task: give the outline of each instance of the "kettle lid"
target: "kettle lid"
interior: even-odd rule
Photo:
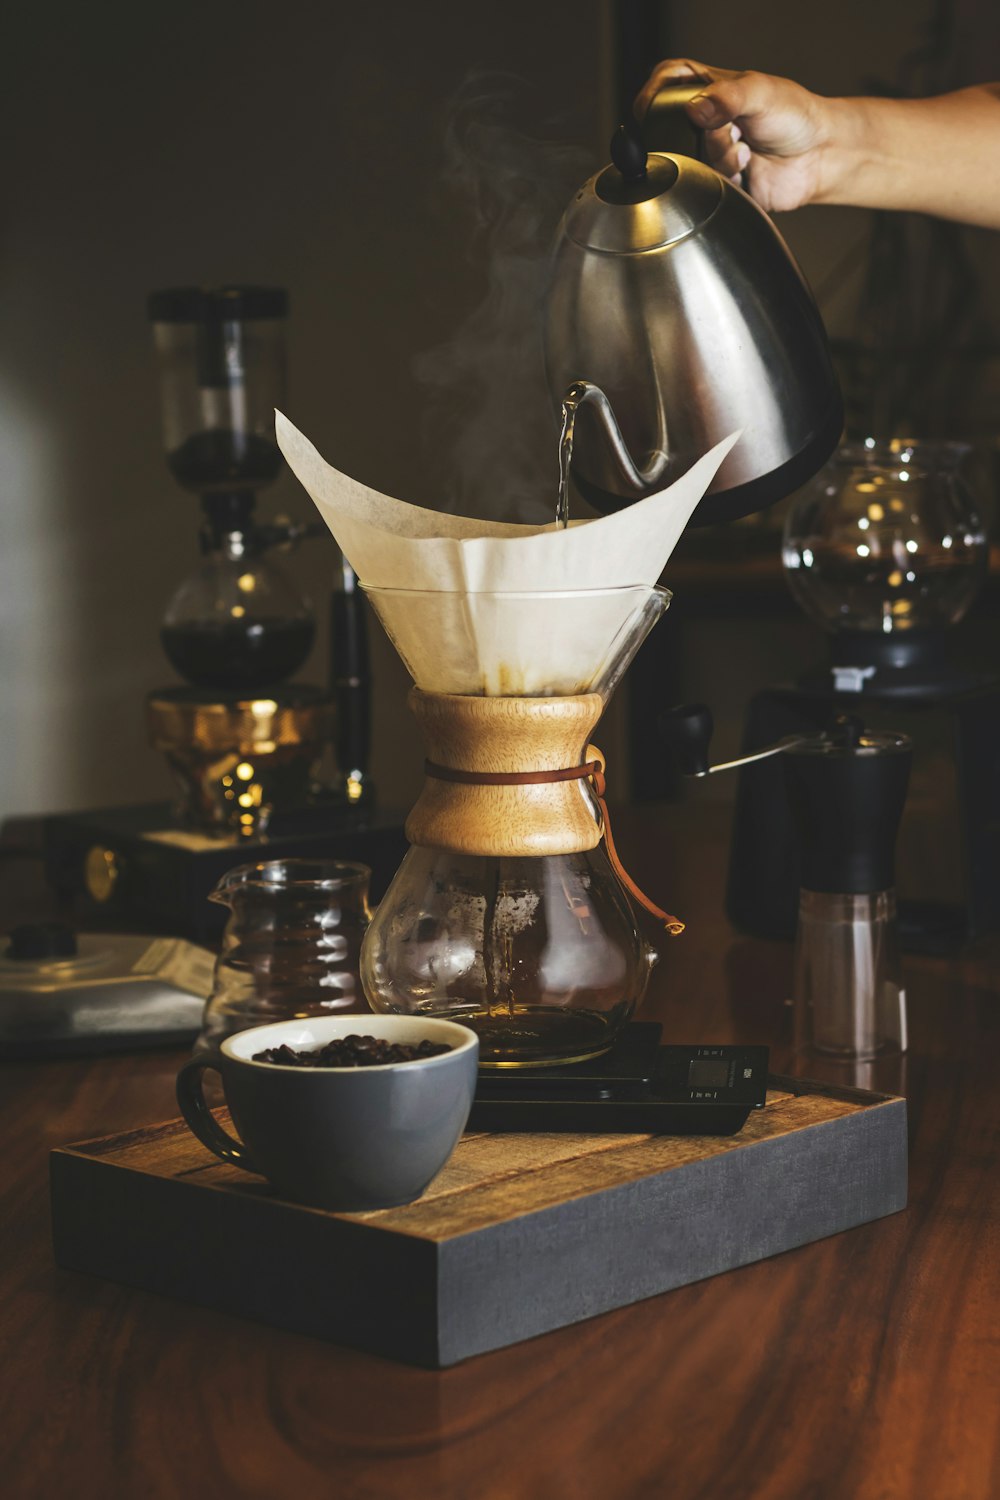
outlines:
[[[650,153],[641,176],[627,177],[615,164],[609,165],[585,183],[567,209],[562,228],[569,239],[582,248],[613,253],[637,253],[671,245],[698,231],[717,210],[726,191],[734,191],[715,170],[693,159],[671,153]]]

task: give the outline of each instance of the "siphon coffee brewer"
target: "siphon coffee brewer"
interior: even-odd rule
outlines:
[[[314,528],[260,523],[255,516],[257,490],[277,478],[284,462],[273,435],[273,408],[284,392],[286,292],[275,287],[231,286],[217,288],[183,287],[152,293],[148,305],[160,372],[167,464],[178,482],[201,497],[201,563],[175,590],[162,620],[163,651],[186,685],[152,692],[145,706],[151,744],[164,752],[180,793],[180,822],[210,835],[252,839],[266,831],[274,805],[299,806],[308,799],[311,770],[334,732],[330,695],[319,688],[288,682],[308,657],[316,635],[313,608],[271,555],[275,545],[290,545]]]

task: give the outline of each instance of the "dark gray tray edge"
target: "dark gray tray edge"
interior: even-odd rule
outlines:
[[[249,1193],[186,1193],[184,1180],[157,1179],[85,1151],[90,1141],[51,1152],[53,1243],[58,1265],[419,1365],[438,1368],[718,1274],[901,1210],[906,1204],[906,1107],[905,1100],[851,1090],[868,1108],[779,1138],[748,1144],[683,1168],[592,1193],[438,1243]],[[838,1194],[826,1182],[796,1197],[797,1222],[768,1235],[756,1219],[733,1236],[734,1202],[744,1216],[788,1188],[783,1176],[819,1166],[806,1139],[822,1143],[821,1160],[875,1165],[867,1183],[845,1176]],[[707,1212],[720,1201],[720,1175],[732,1185],[749,1178],[721,1221]],[[773,1086],[811,1092],[828,1092],[827,1087],[776,1079]],[[664,1247],[663,1228],[681,1226],[680,1244]],[[623,1242],[636,1253],[637,1266],[625,1264]],[[294,1244],[294,1268],[283,1265]]]
[[[903,1210],[907,1201],[907,1121],[905,1100],[890,1097],[858,1113],[819,1123],[778,1140],[760,1141],[672,1171],[528,1213],[499,1226],[442,1242],[439,1274],[441,1361],[446,1365],[765,1259]],[[627,1225],[628,1260],[622,1254],[622,1225]],[[770,1212],[774,1202],[784,1205],[780,1214]],[[717,1206],[730,1193],[724,1214]]]

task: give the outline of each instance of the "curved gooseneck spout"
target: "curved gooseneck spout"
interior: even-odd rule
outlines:
[[[591,406],[606,440],[609,454],[622,482],[623,506],[626,502],[624,497],[650,493],[666,481],[669,458],[666,448],[666,422],[662,401],[657,397],[658,442],[646,468],[640,470],[630,454],[609,399],[600,387],[588,380],[576,380],[569,385],[562,399],[562,422],[559,453],[559,491],[557,511],[558,524],[568,525],[568,485],[577,413],[583,405]]]

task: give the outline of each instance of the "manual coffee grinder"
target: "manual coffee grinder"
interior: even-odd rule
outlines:
[[[736,760],[710,765],[709,746],[713,725],[710,709],[701,703],[667,709],[659,718],[660,734],[681,773],[694,779],[729,771],[747,772],[767,765],[782,785],[789,809],[796,862],[795,909],[790,936],[795,935],[793,997],[796,1048],[846,1062],[870,1061],[885,1052],[907,1051],[906,1000],[899,955],[895,867],[896,843],[910,779],[912,744],[906,734],[868,729],[857,714],[840,714],[822,731],[801,728]]]

